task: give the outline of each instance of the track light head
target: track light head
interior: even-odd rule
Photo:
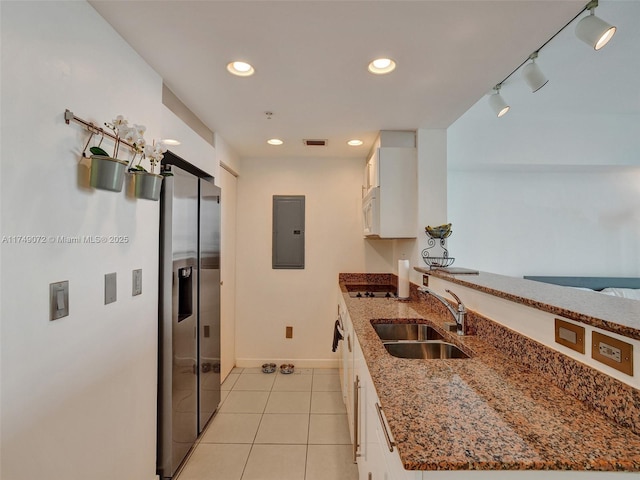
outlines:
[[[509,111],[510,107],[505,101],[500,94],[501,85],[497,85],[494,88],[495,93],[489,96],[489,104],[492,109],[498,118],[502,117]]]
[[[596,4],[590,8],[590,13],[591,14],[581,19],[576,26],[575,33],[578,38],[596,50],[599,50],[608,43],[616,32],[616,27],[609,24],[595,15],[594,12],[598,2],[591,2]]]
[[[526,82],[531,89],[532,93],[536,92],[548,83],[548,79],[547,79],[540,68],[535,62],[538,55],[537,52],[530,56],[531,62],[526,65],[523,69],[523,75]]]

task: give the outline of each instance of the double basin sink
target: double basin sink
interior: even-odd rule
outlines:
[[[372,326],[382,341],[384,346],[388,353],[395,357],[413,359],[461,359],[470,358],[467,354],[453,344],[446,342],[441,334],[429,325],[414,323],[380,323],[374,320]]]

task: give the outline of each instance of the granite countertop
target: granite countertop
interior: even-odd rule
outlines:
[[[341,282],[343,296],[377,393],[404,467],[409,470],[565,470],[640,471],[640,436],[600,414],[539,375],[516,362],[478,337],[472,336],[460,337],[445,330],[444,324],[452,320],[429,302],[350,298]],[[470,355],[470,359],[430,360],[399,359],[388,354],[371,325],[371,320],[382,320],[388,323],[411,322],[411,319],[423,319]]]
[[[452,274],[437,270],[432,270],[414,267],[416,271],[430,275],[502,298],[529,306],[632,338],[640,340],[640,301],[631,299],[609,296],[586,291],[519,278],[484,272],[475,275],[463,274]]]

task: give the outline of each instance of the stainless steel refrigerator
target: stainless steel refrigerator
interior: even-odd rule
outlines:
[[[219,405],[220,397],[220,189],[213,184],[213,177],[168,151],[162,163],[163,170],[169,170],[174,174],[164,178],[160,202],[159,337],[158,406],[158,437],[157,472],[161,479],[169,479],[173,477],[199,435]]]

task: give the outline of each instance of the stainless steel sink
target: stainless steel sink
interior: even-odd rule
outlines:
[[[470,357],[456,346],[449,343],[437,341],[422,342],[392,342],[384,343],[385,349],[393,356],[401,358],[416,359],[465,359]]]
[[[382,341],[413,341],[436,340],[442,340],[443,336],[429,325],[421,324],[409,324],[371,323],[374,329]]]

